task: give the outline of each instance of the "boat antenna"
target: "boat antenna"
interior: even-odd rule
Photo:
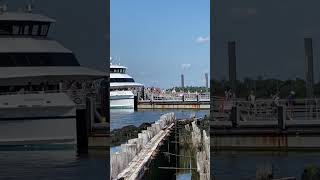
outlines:
[[[2,0],[0,0],[0,14],[1,14],[7,11],[7,5],[5,2],[4,4]]]
[[[32,13],[32,12],[34,5],[34,0],[31,0],[29,4],[27,5],[26,10],[28,13]]]

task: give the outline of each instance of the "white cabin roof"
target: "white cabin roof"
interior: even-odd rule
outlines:
[[[110,87],[112,88],[121,87],[141,87],[145,85],[139,83],[133,82],[117,82],[115,83],[110,83]]]
[[[28,21],[43,22],[47,22],[52,23],[56,22],[55,20],[46,16],[38,14],[23,12],[2,12],[4,13],[0,14],[0,21]]]
[[[110,78],[132,78],[130,75],[121,73],[110,73]]]
[[[110,68],[118,68],[127,69],[127,67],[120,65],[110,64]]]
[[[41,53],[45,52],[60,53],[72,53],[70,50],[62,46],[61,44],[54,40],[40,38],[24,37],[7,37],[3,38],[0,38],[0,53],[4,53],[23,52],[29,52],[27,53],[34,52]]]

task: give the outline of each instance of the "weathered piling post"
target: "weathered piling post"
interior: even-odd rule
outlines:
[[[88,131],[86,117],[86,109],[77,109],[76,112],[76,120],[77,144],[77,151],[78,155],[88,154]]]
[[[138,109],[138,96],[135,95],[134,98],[134,111],[137,111]]]
[[[282,130],[284,130],[286,127],[285,121],[286,119],[285,114],[285,110],[284,106],[279,106],[277,107],[278,109],[278,127]]]
[[[149,166],[156,152],[157,148],[161,145],[163,140],[167,138],[175,122],[175,118],[174,113],[167,113],[169,114],[162,115],[159,120],[146,129],[139,133],[137,138],[131,139],[126,143],[121,145],[121,151],[111,155],[111,179],[141,179],[145,172],[147,166]],[[171,145],[175,145],[171,141],[175,140],[168,138]],[[175,163],[174,161],[171,163]]]
[[[232,127],[237,127],[238,125],[238,108],[235,106],[233,106],[231,110],[231,113],[230,118],[232,123]]]
[[[95,112],[95,103],[93,99],[93,97],[86,97],[86,114],[87,130],[89,134],[92,130],[92,125],[94,124]]]
[[[109,96],[110,96],[109,91],[109,82],[106,76],[101,82],[100,87],[100,91],[101,113],[102,117],[101,121],[104,122],[109,122],[109,109],[110,105]]]

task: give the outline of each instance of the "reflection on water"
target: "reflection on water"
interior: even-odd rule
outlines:
[[[300,179],[304,169],[305,168],[311,165],[314,165],[320,167],[320,152],[239,152],[224,151],[226,152],[218,152],[216,153],[212,152],[210,156],[211,158],[211,170],[215,175],[215,180],[223,180],[244,179],[255,179],[256,169],[257,166],[267,163],[272,165],[275,178],[288,177],[295,177]]]
[[[39,151],[19,151],[13,150],[11,151],[0,151],[0,175],[1,179],[20,180],[22,179],[27,180],[33,180],[37,179],[46,180],[57,180],[61,179],[66,180],[71,180],[78,179],[76,180],[99,179],[105,179],[107,167],[106,162],[106,150],[91,151],[88,157],[77,157],[74,150],[61,150]]]

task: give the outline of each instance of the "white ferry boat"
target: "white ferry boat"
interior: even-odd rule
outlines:
[[[30,5],[26,11],[22,12],[8,12],[6,6],[1,6],[0,9],[0,145],[26,145],[57,144],[76,145],[76,103],[81,103],[81,95],[86,94],[91,87],[87,87],[90,82],[105,77],[105,73],[80,66],[73,52],[66,48],[56,41],[48,37],[50,25],[56,21],[44,15],[32,13]]]
[[[143,84],[137,83],[134,80],[131,76],[126,73],[127,67],[120,65],[118,65],[110,64],[110,108],[113,109],[133,109],[134,107],[134,96],[140,96],[139,92],[143,92]]]

